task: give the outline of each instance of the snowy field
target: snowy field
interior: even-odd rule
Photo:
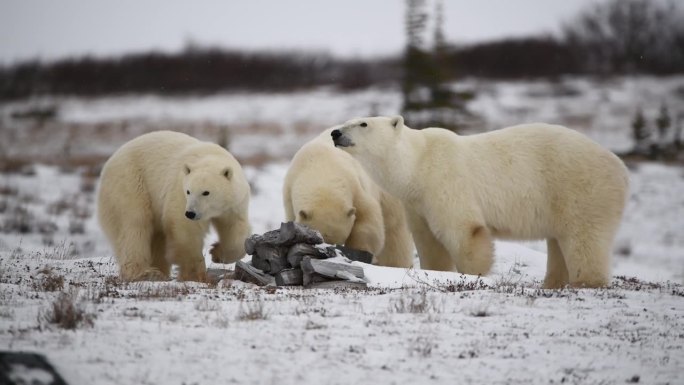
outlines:
[[[297,289],[266,289],[228,280],[212,284],[173,282],[122,283],[118,280],[116,264],[94,218],[97,167],[31,166],[3,174],[0,184],[0,350],[43,352],[71,384],[350,384],[461,384],[562,384],[684,384],[684,168],[652,163],[630,163],[631,195],[615,248],[612,287],[601,289],[540,290],[545,268],[544,243],[497,242],[494,272],[483,278],[419,269],[397,269],[363,265],[371,288],[364,292]],[[187,99],[126,96],[100,99],[47,99],[0,105],[3,123],[3,154],[61,155],[68,143],[69,155],[105,155],[129,136],[162,125],[194,127],[198,136],[215,137],[221,127],[231,129],[230,148],[243,159],[254,159],[254,154],[269,154],[268,161],[244,164],[253,192],[250,215],[254,233],[277,228],[284,217],[280,193],[289,155],[320,129],[358,115],[395,113],[401,101],[396,92],[375,90],[340,95],[327,90],[291,95],[221,95]],[[641,78],[597,85],[581,79],[570,79],[559,92],[558,83],[487,83],[472,81],[465,85],[481,90],[471,106],[485,117],[487,129],[534,119],[571,125],[617,151],[630,146],[628,126],[634,106],[640,103],[648,113],[684,84],[684,79]],[[43,130],[26,124],[10,124],[9,112],[36,103],[59,104],[58,124],[64,124],[68,132]],[[208,261],[209,268],[232,268]],[[216,238],[210,233],[206,245]]]

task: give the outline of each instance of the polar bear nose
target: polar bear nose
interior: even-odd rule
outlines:
[[[186,210],[185,215],[188,219],[194,219],[196,217],[196,213],[192,211],[187,211]]]
[[[331,132],[331,135],[333,139],[334,140],[338,139],[342,134],[340,130],[338,129],[336,129]]]

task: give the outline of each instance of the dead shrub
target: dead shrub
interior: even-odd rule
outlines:
[[[128,285],[129,288],[133,290],[128,294],[125,297],[139,299],[177,299],[193,293],[195,289],[183,282],[135,282]]]
[[[485,301],[487,302],[481,302],[477,304],[475,304],[467,310],[467,311],[470,316],[477,317],[487,317],[493,315],[491,311],[490,310],[490,301]]]
[[[424,358],[428,358],[432,355],[432,351],[437,347],[437,344],[431,339],[425,336],[421,336],[414,338],[410,338],[409,341],[408,351],[410,356],[416,356]]]
[[[239,321],[243,321],[264,320],[268,319],[268,315],[265,310],[263,301],[260,299],[253,302],[247,302],[241,301],[239,310],[237,318]]]
[[[92,327],[94,323],[95,314],[88,313],[83,309],[81,305],[76,303],[73,295],[62,291],[58,296],[44,312],[39,312],[38,318],[39,324],[46,322],[55,325],[60,328],[69,330],[73,330],[79,327]]]
[[[19,190],[15,187],[11,186],[7,184],[3,184],[5,185],[0,186],[0,195],[5,196],[14,196],[18,195]]]
[[[201,312],[212,311],[216,311],[220,309],[220,304],[214,301],[210,301],[206,298],[201,298],[201,299],[194,303],[194,309]]]
[[[51,268],[47,267],[39,271],[38,277],[33,281],[32,286],[35,291],[41,291],[50,292],[59,291],[63,290],[65,281],[64,277],[62,275],[54,274]]]
[[[19,205],[8,208],[2,227],[2,232],[9,233],[29,234],[33,232],[36,225],[35,222],[35,217],[23,206]]]
[[[441,312],[441,307],[438,306],[434,298],[429,296],[426,290],[422,290],[417,293],[408,293],[395,299],[390,301],[390,312],[399,313],[437,313]]]

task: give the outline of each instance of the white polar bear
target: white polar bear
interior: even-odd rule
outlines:
[[[348,154],[334,147],[330,134],[333,129],[328,129],[319,136],[306,144],[295,154],[286,175],[283,190],[283,201],[287,220],[302,223],[321,232],[325,242],[333,244],[343,244],[349,247],[370,252],[374,255],[376,263],[384,266],[409,267],[413,266],[413,246],[403,207],[400,201],[380,189],[354,159]]]
[[[578,287],[598,287],[609,283],[612,244],[626,203],[628,192],[628,172],[619,158],[581,134],[564,127],[539,123],[521,125],[472,136],[460,136],[444,129],[432,128],[413,130],[405,126],[402,116],[351,119],[331,134],[335,144],[355,157],[378,184],[403,201],[408,213],[410,226],[423,269],[452,270],[470,274],[487,274],[493,262],[493,237],[523,240],[546,239],[548,248],[547,270],[544,287],[557,288],[568,284]]]
[[[101,226],[116,254],[122,279],[127,280],[168,279],[171,264],[179,264],[179,280],[204,280],[206,269],[202,251],[203,241],[211,222],[218,234],[219,241],[210,251],[215,262],[231,263],[245,255],[244,240],[249,235],[248,210],[250,188],[238,162],[227,150],[213,143],[203,142],[184,134],[170,131],[159,131],[140,136],[126,143],[113,154],[103,167],[98,194],[98,215]]]

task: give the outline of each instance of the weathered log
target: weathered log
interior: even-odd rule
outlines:
[[[289,246],[300,243],[304,243],[313,245],[323,243],[323,238],[319,232],[301,224],[290,221],[282,223],[279,232],[278,245]]]
[[[287,256],[287,252],[284,248],[270,244],[264,243],[258,243],[255,248],[255,252],[252,258],[252,265],[257,268],[264,271],[266,273],[273,275],[288,267]]]
[[[275,278],[265,273],[259,269],[253,266],[242,261],[236,262],[235,271],[234,275],[235,279],[247,282],[256,284],[260,286],[275,285]]]
[[[278,240],[280,231],[278,230],[273,230],[267,232],[262,235],[258,234],[253,234],[245,239],[245,249],[246,253],[250,255],[254,255],[256,248],[257,244],[269,244],[274,245],[278,244]]]
[[[363,268],[345,263],[328,259],[313,259],[308,256],[303,258],[301,265],[302,270],[304,274],[303,281],[305,286],[317,281],[319,277],[324,277],[328,280],[345,280],[350,279],[353,277],[362,280],[364,276]]]
[[[279,272],[275,275],[275,281],[277,286],[288,286],[303,285],[303,271],[298,268],[296,269],[286,269]]]
[[[287,255],[287,260],[290,265],[295,268],[300,266],[302,259],[306,256],[308,256],[319,259],[322,258],[327,258],[326,254],[319,248],[309,244],[303,243],[298,243],[289,248]]]
[[[313,282],[306,286],[304,286],[308,289],[367,289],[367,282],[354,282],[342,280],[336,280],[334,281],[329,281]]]
[[[223,279],[235,279],[234,275],[234,271],[231,270],[221,269],[208,268],[206,274],[207,282],[214,284],[218,282]]]
[[[367,251],[350,248],[343,245],[336,245],[335,248],[340,251],[341,251],[343,255],[353,261],[357,261],[369,264],[371,264],[373,259],[373,254]]]
[[[321,255],[318,259],[325,259],[334,258],[340,256],[337,250],[337,246],[331,245],[323,246],[325,245],[317,245],[316,248],[320,251]]]

